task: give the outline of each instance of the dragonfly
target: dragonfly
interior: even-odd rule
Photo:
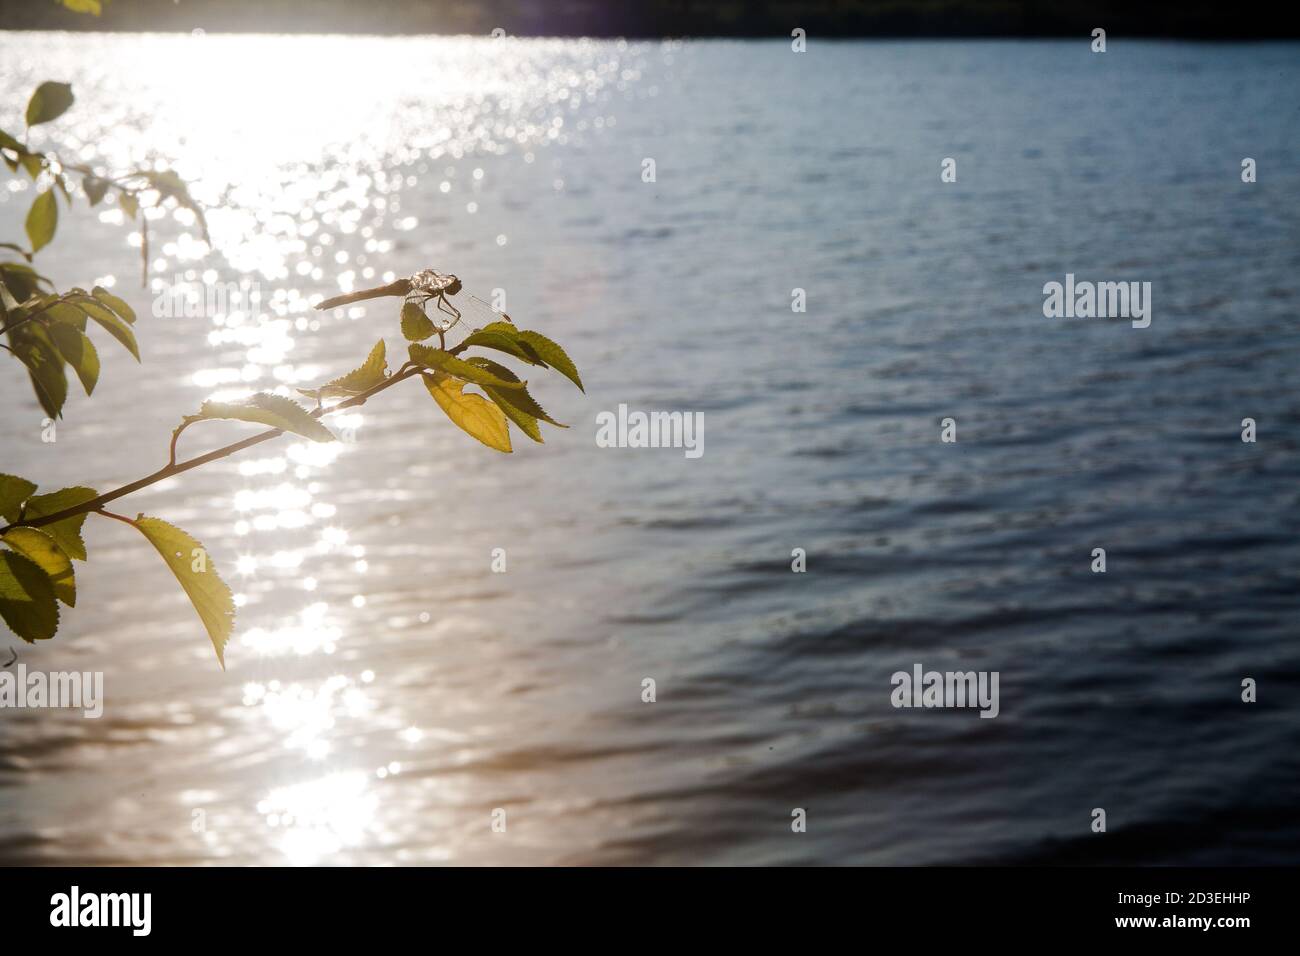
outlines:
[[[457,276],[427,269],[385,285],[347,293],[324,300],[315,307],[319,310],[326,310],[378,297],[400,296],[426,307],[430,301],[436,302],[436,309],[447,317],[440,321],[438,331],[444,333],[456,325],[467,313],[484,325],[500,320],[513,321],[507,314],[493,307],[483,300],[468,293],[462,293],[462,282]],[[459,296],[454,304],[448,298]]]

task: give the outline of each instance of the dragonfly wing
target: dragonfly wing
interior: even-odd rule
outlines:
[[[495,308],[483,299],[468,293],[462,293],[448,299],[449,303],[462,313],[463,321],[471,328],[482,328],[494,322],[503,321],[509,322],[513,321],[508,314]]]

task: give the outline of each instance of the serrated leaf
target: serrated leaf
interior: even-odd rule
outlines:
[[[372,349],[364,363],[359,367],[344,375],[334,379],[317,389],[297,389],[300,393],[318,400],[329,397],[352,396],[366,391],[383,382],[387,376],[386,349],[384,340],[380,339]]]
[[[461,342],[461,347],[477,346],[494,349],[507,353],[533,365],[540,365],[544,364],[529,345],[519,339],[517,331],[509,331],[490,329],[482,329],[472,333]],[[493,325],[501,326],[506,323],[493,323]]]
[[[408,301],[403,304],[401,311],[401,330],[403,335],[408,341],[417,342],[423,341],[436,333],[437,328],[417,303]]]
[[[585,393],[585,388],[575,365],[561,346],[542,334],[531,330],[524,330],[519,333],[520,340],[526,342],[542,360],[571,381]]]
[[[527,382],[511,381],[497,376],[478,366],[462,360],[444,350],[418,344],[412,344],[407,348],[412,361],[427,368],[447,373],[457,378],[480,385],[490,385],[507,389],[517,389],[525,386]]]
[[[98,493],[93,489],[82,486],[72,486],[47,494],[34,496],[27,500],[22,520],[29,521],[55,514],[69,508],[80,505],[97,497]],[[84,561],[88,557],[81,535],[81,529],[87,515],[83,513],[41,527],[69,557]]]
[[[130,325],[101,302],[87,296],[76,300],[74,304],[90,318],[106,330],[116,339],[140,362],[140,357],[136,338]]]
[[[507,453],[512,452],[506,416],[498,406],[479,395],[463,393],[466,383],[441,372],[430,375],[424,374],[420,376],[430,394],[451,421],[467,433],[489,447]]]
[[[235,609],[233,595],[216,570],[200,542],[182,530],[160,519],[138,515],[133,523],[158,551],[185,591],[206,629],[215,649],[219,662],[224,670],[224,650],[233,628]]]
[[[26,122],[29,127],[50,121],[63,114],[75,102],[70,84],[51,81],[46,81],[39,85],[29,101],[26,112]]]
[[[111,309],[129,324],[134,324],[136,320],[136,315],[133,309],[124,300],[99,286],[95,286],[92,291],[92,295],[105,305]]]
[[[14,633],[28,643],[52,638],[57,631],[59,620],[59,613],[52,583],[42,569],[27,557],[14,551],[0,549],[0,616]]]
[[[57,599],[69,606],[75,606],[76,598],[75,577],[72,562],[51,536],[38,529],[18,526],[3,534],[4,543],[36,564],[47,576]]]
[[[84,333],[71,325],[62,322],[49,325],[49,334],[62,357],[74,370],[82,384],[86,394],[91,395],[97,382],[100,370],[100,361],[95,346]]]
[[[503,411],[514,420],[511,410],[516,410],[526,418],[534,421],[541,420],[558,427],[565,428],[569,427],[550,417],[528,391],[524,382],[524,387],[510,390],[498,389],[493,386],[482,386],[487,394],[504,407]],[[468,361],[483,368],[497,376],[510,381],[520,381],[514,372],[506,367],[483,357],[471,357]],[[540,437],[535,437],[536,441],[541,441]],[[530,431],[530,437],[534,437]]]
[[[90,175],[83,176],[82,185],[91,207],[95,206],[101,201],[109,189],[110,183],[106,180]]]
[[[335,441],[335,437],[329,430],[301,406],[288,397],[262,392],[238,402],[204,402],[197,414],[184,418],[186,424],[204,420],[235,420],[262,424],[296,434],[317,442]]]
[[[56,232],[58,216],[57,202],[53,191],[49,189],[38,195],[30,208],[25,221],[25,228],[33,253],[38,251],[52,240]]]
[[[0,474],[0,514],[10,523],[17,521],[21,504],[37,489],[36,484],[20,477],[6,474]]]
[[[537,418],[527,414],[505,399],[506,390],[497,389],[491,386],[480,386],[496,404],[509,420],[514,422],[528,437],[538,443],[544,443]]]

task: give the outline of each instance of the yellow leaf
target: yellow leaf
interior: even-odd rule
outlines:
[[[507,453],[512,452],[506,416],[500,408],[480,395],[463,393],[466,382],[442,373],[421,376],[428,391],[453,423],[484,444],[496,450]]]
[[[219,662],[224,670],[224,649],[233,628],[235,609],[232,593],[211,564],[202,545],[189,534],[160,519],[140,515],[132,522],[156,548],[180,583],[200,617],[216,650]]]
[[[67,606],[74,606],[76,597],[74,572],[71,560],[49,535],[37,529],[26,527],[18,527],[4,533],[3,542],[36,564],[49,577],[55,596]]]

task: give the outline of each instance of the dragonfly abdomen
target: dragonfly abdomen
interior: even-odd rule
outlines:
[[[316,305],[316,310],[325,310],[373,298],[388,296],[404,296],[411,290],[411,283],[409,279],[399,279],[388,285],[366,289],[344,294],[327,299]]]

